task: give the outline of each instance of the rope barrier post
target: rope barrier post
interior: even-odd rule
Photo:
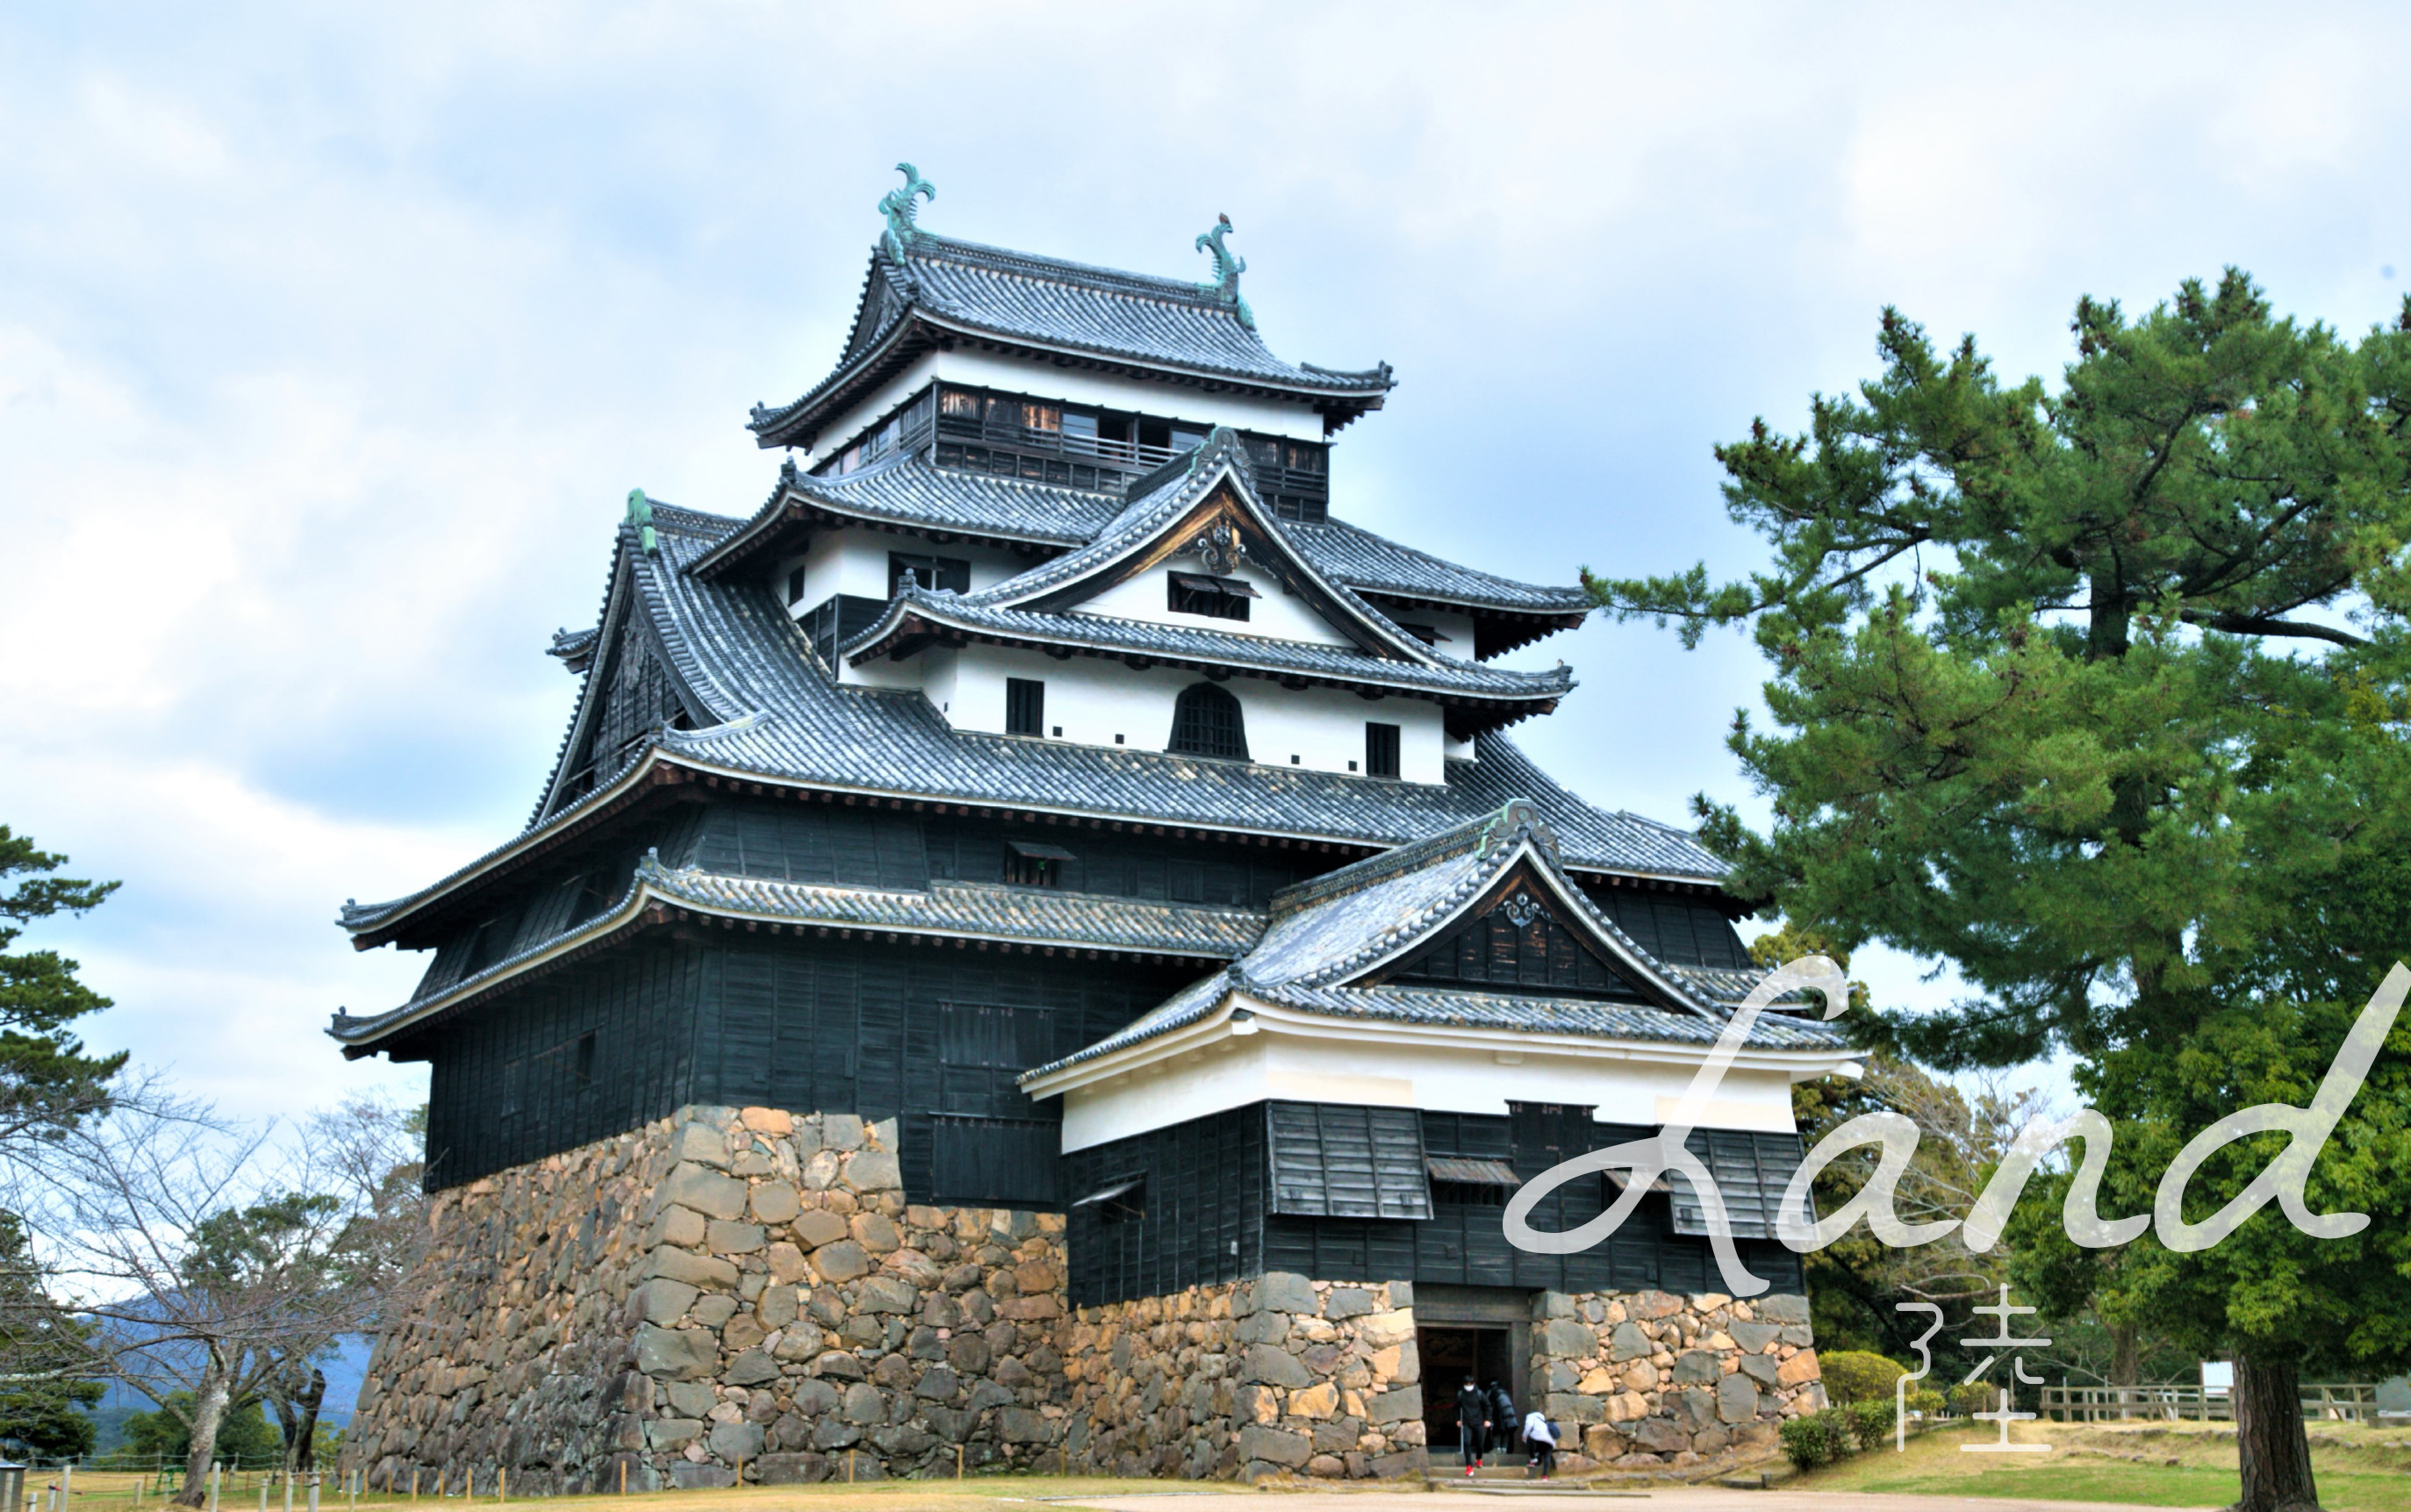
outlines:
[[[847,1477],[849,1484],[854,1483],[855,1479],[855,1471],[856,1450],[849,1448],[847,1456]]]
[[[507,1474],[506,1467],[498,1466],[497,1480],[497,1500],[498,1504],[506,1500],[506,1479]]]
[[[310,1476],[306,1490],[307,1512],[319,1512],[320,1475],[314,1471]]]
[[[623,1457],[619,1463],[619,1494],[623,1497],[627,1494],[627,1461]]]
[[[964,1447],[958,1443],[957,1448],[957,1478],[960,1481],[964,1476]]]
[[[414,1464],[411,1474],[409,1488],[409,1499],[414,1502],[418,1499],[419,1468]]]
[[[222,1463],[212,1462],[211,1469],[211,1478],[207,1505],[207,1512],[219,1512],[219,1505],[223,1467]]]

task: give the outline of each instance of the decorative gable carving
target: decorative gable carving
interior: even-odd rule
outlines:
[[[1648,1000],[1642,985],[1591,943],[1588,928],[1568,916],[1526,866],[1519,866],[1437,939],[1375,979],[1387,981],[1458,985],[1481,990],[1534,991],[1630,1000]]]

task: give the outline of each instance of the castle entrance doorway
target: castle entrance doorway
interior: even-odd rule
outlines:
[[[1417,1330],[1426,1442],[1434,1465],[1454,1461],[1462,1453],[1456,1396],[1464,1382],[1470,1377],[1485,1390],[1493,1381],[1507,1385],[1512,1378],[1510,1329],[1495,1326],[1424,1326]],[[1518,1447],[1514,1432],[1494,1433],[1490,1448],[1494,1456]]]

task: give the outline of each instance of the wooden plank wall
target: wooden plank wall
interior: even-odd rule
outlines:
[[[899,1118],[905,1189],[914,1201],[1041,1203],[1060,1185],[1052,1167],[1060,1104],[1031,1102],[1015,1083],[1018,1072],[1101,1040],[1186,984],[1193,970],[863,942],[705,937],[702,940],[634,944],[501,996],[430,1036],[423,1050],[434,1063],[432,1121],[446,1155],[430,1185],[449,1185],[632,1127],[686,1102],[855,1112],[870,1119]],[[592,1083],[564,1082],[537,1059],[594,1031]],[[956,1170],[938,1166],[935,1119],[949,1114],[949,1146],[969,1162]]]

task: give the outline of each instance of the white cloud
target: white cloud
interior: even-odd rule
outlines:
[[[848,318],[890,163],[911,157],[940,185],[929,224],[980,239],[1176,274],[1199,267],[1189,239],[1220,211],[1238,223],[1251,300],[1284,356],[1349,366],[1387,356],[1404,379],[1390,409],[1344,434],[1336,474],[1347,512],[1442,552],[1525,576],[1743,560],[1747,545],[1721,517],[1710,445],[1867,373],[1876,307],[1894,300],[1946,337],[1975,328],[2010,373],[2055,368],[2079,291],[2146,303],[2229,260],[2254,269],[2283,306],[2355,329],[2395,307],[2378,264],[2411,264],[2400,179],[2411,109],[2378,61],[2402,54],[2411,22],[2389,8],[2328,10],[2302,29],[2261,10],[2161,18],[2072,8],[1968,18],[1922,7],[1227,6],[1198,15],[1093,4],[1029,14],[968,3],[886,9],[750,6],[38,8],[0,16],[0,752],[8,822],[128,887],[95,916],[51,930],[122,1002],[95,1030],[256,1111],[317,1103],[353,1078],[416,1075],[340,1064],[316,1030],[334,1005],[372,1010],[405,993],[416,961],[352,954],[327,922],[340,898],[408,890],[494,843],[523,820],[573,689],[538,652],[549,630],[591,617],[624,490],[738,514],[759,502],[772,468],[738,428],[748,403],[791,398],[825,371]],[[1756,662],[1731,638],[1689,656],[1646,627],[1592,627],[1532,653],[1574,662],[1585,686],[1526,743],[1600,801],[1679,820],[1693,791],[1749,802],[1720,743],[1732,707],[1755,702]]]

